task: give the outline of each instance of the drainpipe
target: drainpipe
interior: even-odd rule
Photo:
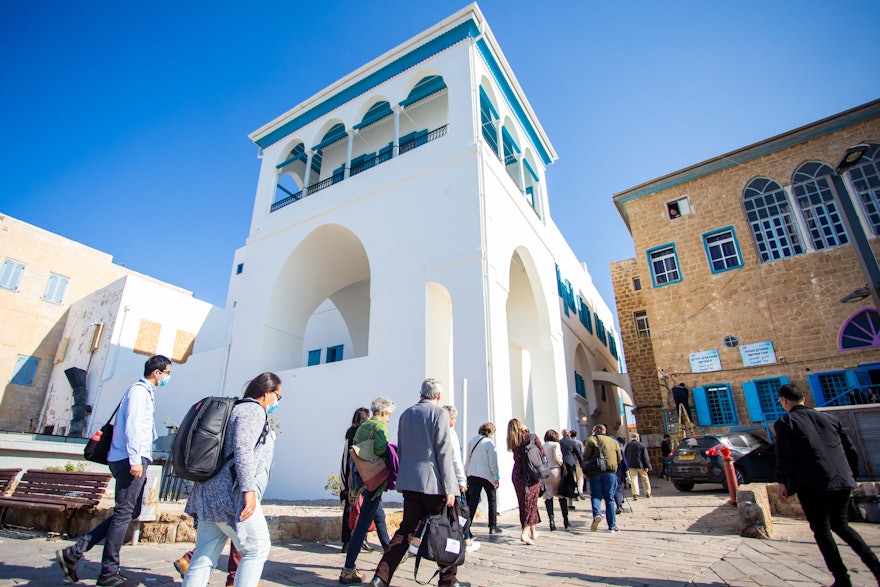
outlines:
[[[126,305],[123,309],[123,313],[117,337],[117,344],[113,345],[112,337],[110,342],[114,347],[114,353],[112,362],[110,367],[110,371],[100,382],[94,398],[93,407],[97,408],[98,403],[100,398],[103,386],[105,383],[114,377],[119,355],[119,345],[118,343],[121,338],[127,314],[131,309],[131,305]],[[93,422],[97,410],[93,409],[90,415],[86,430],[87,435],[90,435]]]

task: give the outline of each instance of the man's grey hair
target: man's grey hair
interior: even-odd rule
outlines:
[[[373,400],[371,404],[371,410],[374,415],[378,415],[384,412],[393,413],[396,407],[391,400],[385,397],[380,396]]]
[[[434,399],[438,398],[442,391],[442,386],[440,382],[433,378],[429,378],[424,380],[421,386],[420,397],[424,399]]]
[[[457,419],[458,413],[458,411],[454,406],[450,405],[446,405],[442,407],[449,413],[450,420],[454,420]]]

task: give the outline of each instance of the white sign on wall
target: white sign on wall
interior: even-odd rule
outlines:
[[[743,365],[747,367],[770,364],[775,364],[777,361],[774,350],[773,345],[771,341],[766,341],[745,345],[741,345],[740,349]]]
[[[719,354],[715,348],[711,350],[695,352],[689,354],[690,362],[692,373],[699,373],[717,371],[722,370]]]

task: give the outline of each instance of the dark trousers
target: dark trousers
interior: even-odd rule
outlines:
[[[140,515],[143,495],[146,482],[146,472],[149,461],[142,457],[143,474],[136,479],[131,475],[128,459],[109,463],[110,471],[115,480],[115,505],[112,515],[92,529],[88,534],[80,537],[72,548],[72,554],[78,559],[102,540],[106,540],[103,552],[101,577],[113,576],[119,571],[120,559],[120,551],[128,528],[132,520]]]
[[[848,570],[843,561],[833,537],[832,531],[842,538],[871,570],[875,577],[880,578],[880,562],[858,533],[849,526],[847,519],[847,508],[850,497],[850,490],[826,491],[818,491],[798,489],[797,494],[820,551],[829,570],[836,580],[846,585],[849,584]]]
[[[439,514],[443,509],[446,499],[446,495],[431,495],[408,491],[403,491],[404,501],[403,518],[397,531],[392,538],[379,563],[375,573],[385,584],[390,584],[390,580],[406,553],[415,531],[420,522],[429,515]],[[453,567],[446,574],[441,572],[438,587],[449,587],[457,582],[457,567]]]
[[[493,529],[497,527],[497,513],[496,490],[493,482],[481,477],[475,476],[467,476],[467,483],[468,488],[467,495],[467,504],[470,511],[470,519],[472,523],[481,498],[481,491],[485,490],[488,506],[488,526]]]

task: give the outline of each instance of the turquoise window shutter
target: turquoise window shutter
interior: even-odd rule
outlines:
[[[712,424],[710,412],[707,398],[705,388],[701,387],[695,387],[692,391],[694,402],[696,408],[698,424],[702,426],[711,426]]]
[[[827,400],[826,398],[817,374],[812,374],[807,376],[807,380],[814,399],[815,405],[818,407],[822,406]]]
[[[752,381],[743,382],[743,393],[746,401],[750,419],[754,422],[763,422],[765,418],[763,411],[761,407],[756,384]]]

